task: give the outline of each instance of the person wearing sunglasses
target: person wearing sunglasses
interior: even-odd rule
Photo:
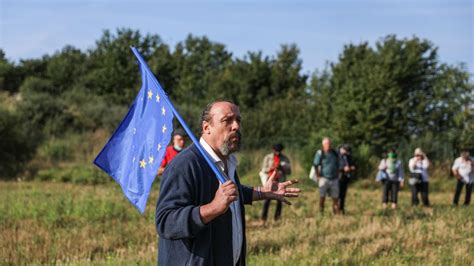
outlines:
[[[429,180],[428,169],[430,165],[430,162],[426,155],[421,148],[416,148],[414,153],[414,157],[409,160],[409,166],[410,176],[409,183],[411,187],[412,197],[412,206],[415,206],[419,204],[418,194],[421,194],[421,198],[424,206],[428,206],[430,205],[428,196],[429,192]]]

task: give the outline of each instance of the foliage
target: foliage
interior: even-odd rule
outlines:
[[[42,181],[67,182],[78,184],[87,184],[94,185],[108,183],[112,179],[103,172],[96,168],[91,164],[85,165],[70,165],[56,168],[52,168],[40,170],[37,174],[35,179]]]
[[[364,143],[371,145],[378,153],[385,147],[397,146],[400,141],[420,137],[431,132],[436,133],[453,130],[458,137],[463,127],[460,123],[467,122],[466,111],[473,102],[473,88],[469,80],[469,74],[463,69],[442,64],[438,62],[437,48],[429,41],[416,38],[400,40],[393,36],[388,36],[375,44],[373,49],[367,42],[359,45],[346,45],[338,61],[331,65],[331,76],[325,73],[315,81],[316,91],[323,91],[314,96],[329,95],[322,102],[325,121],[340,138],[357,145]]]
[[[203,37],[190,35],[173,46],[164,43],[158,35],[141,33],[135,30],[123,28],[114,32],[106,30],[91,48],[84,51],[68,45],[53,54],[34,59],[23,59],[16,63],[9,61],[4,52],[0,49],[0,90],[8,95],[8,102],[13,103],[14,115],[6,115],[3,121],[16,136],[27,135],[40,145],[58,139],[66,141],[76,135],[88,136],[96,132],[105,132],[110,135],[122,119],[140,87],[140,76],[136,61],[130,50],[131,45],[138,48],[188,124],[197,135],[200,130],[200,113],[206,103],[218,99],[229,99],[239,105],[243,117],[242,128],[245,150],[268,149],[274,142],[282,142],[285,146],[298,150],[304,168],[309,169],[314,152],[319,149],[321,139],[325,136],[331,137],[336,145],[349,142],[357,152],[362,151],[359,160],[365,164],[380,154],[382,150],[395,146],[404,154],[411,154],[415,145],[425,148],[433,160],[451,159],[461,147],[474,148],[474,88],[465,65],[447,65],[439,61],[437,46],[429,41],[417,38],[401,39],[391,35],[381,39],[372,46],[367,43],[345,45],[337,61],[330,63],[323,71],[316,70],[310,75],[303,73],[299,48],[294,44],[283,44],[274,55],[265,55],[259,51],[250,51],[241,57],[233,56],[225,45]],[[94,155],[91,151],[87,156],[80,159],[71,156],[65,161],[81,164],[92,161]],[[13,161],[29,159],[34,152],[12,155]],[[37,152],[32,165],[40,166],[41,154]],[[90,140],[84,138],[83,145],[96,146],[103,143],[91,145]],[[21,170],[22,161],[10,166]],[[364,176],[372,169],[364,169]],[[26,145],[34,149],[38,145]],[[20,149],[11,151],[20,153]]]
[[[9,179],[13,178],[22,171],[22,169],[27,163],[34,153],[37,143],[33,133],[23,126],[21,125],[17,125],[18,118],[18,114],[1,106],[0,107],[0,179]]]

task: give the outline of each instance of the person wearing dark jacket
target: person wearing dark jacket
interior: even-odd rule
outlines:
[[[350,150],[350,146],[344,143],[339,149],[339,158],[340,162],[339,164],[340,168],[339,191],[339,208],[342,214],[345,214],[345,201],[349,183],[350,183],[353,178],[353,174],[356,168],[353,162],[352,157]]]
[[[200,143],[211,159],[229,180],[220,185],[213,172],[194,144],[187,148],[177,155],[165,169],[160,188],[160,194],[157,202],[155,218],[157,232],[159,236],[158,265],[246,265],[245,211],[244,204],[251,204],[254,200],[272,199],[279,200],[289,204],[287,197],[297,197],[300,190],[296,188],[289,188],[296,180],[278,183],[273,174],[263,187],[252,188],[240,184],[236,169],[237,161],[233,153],[239,150],[241,140],[240,127],[241,118],[239,108],[231,102],[223,101],[209,103],[202,114],[201,119],[202,132]]]

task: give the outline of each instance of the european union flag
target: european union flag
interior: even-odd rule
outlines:
[[[142,86],[127,114],[102,150],[93,162],[119,183],[126,197],[143,215],[152,184],[165,153],[166,147],[170,141],[173,128],[173,113],[166,94],[136,49],[132,48],[139,61],[142,80]]]

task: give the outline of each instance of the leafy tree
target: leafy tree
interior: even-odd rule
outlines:
[[[130,104],[136,95],[140,85],[140,78],[135,57],[131,51],[129,46],[135,46],[140,52],[146,61],[149,59],[157,45],[162,40],[156,35],[148,35],[142,36],[140,32],[127,29],[118,29],[116,34],[112,34],[110,31],[106,30],[97,42],[95,47],[89,51],[90,56],[86,66],[89,70],[83,81],[83,85],[93,93],[99,95],[106,95],[108,100],[113,103],[124,104]]]
[[[203,106],[214,96],[209,93],[209,88],[216,82],[219,75],[228,65],[232,63],[231,55],[222,44],[212,42],[206,37],[196,37],[189,35],[184,42],[181,42],[176,45],[173,57],[177,63],[177,68],[178,82],[172,90],[172,94],[175,100],[181,104]]]
[[[345,46],[338,62],[331,65],[331,73],[330,84],[332,97],[326,94],[328,98],[322,102],[326,109],[331,109],[331,115],[326,122],[335,131],[339,138],[358,145],[364,143],[371,145],[378,150],[384,147],[396,145],[402,139],[407,140],[427,133],[452,128],[463,107],[469,99],[468,95],[472,95],[472,87],[469,83],[467,73],[461,69],[442,65],[438,62],[437,49],[431,42],[416,38],[399,40],[394,36],[388,36],[375,44],[375,48],[370,47],[367,43]]]
[[[71,89],[72,85],[78,81],[87,71],[86,64],[87,56],[78,49],[71,46],[65,46],[62,50],[51,57],[46,69],[46,74],[49,80],[51,80],[54,90],[52,93],[57,94],[61,93],[67,90]]]
[[[3,50],[1,48],[0,50],[0,91],[8,91],[9,93],[13,93],[17,91],[21,82],[21,76],[18,70],[15,65],[11,62],[8,61]]]

